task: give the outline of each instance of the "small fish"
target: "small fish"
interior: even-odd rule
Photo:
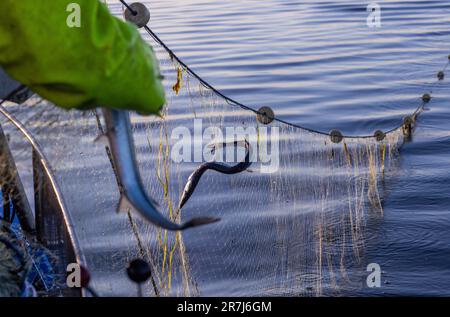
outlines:
[[[219,218],[205,217],[195,218],[183,224],[178,224],[171,221],[162,215],[156,208],[156,202],[149,197],[145,192],[143,184],[139,174],[134,149],[134,144],[133,137],[131,133],[131,124],[128,112],[119,110],[103,109],[104,116],[107,130],[106,134],[97,138],[97,141],[101,141],[106,142],[111,152],[114,167],[121,184],[123,191],[118,207],[118,211],[123,211],[131,209],[137,212],[147,220],[155,225],[168,230],[176,231],[216,222],[220,220]]]
[[[250,160],[251,154],[251,147],[247,140],[243,141],[237,141],[226,143],[227,142],[222,143],[217,146],[213,146],[212,151],[214,152],[217,147],[221,146],[225,147],[229,145],[238,146],[243,142],[246,150],[246,156],[244,160],[233,166],[229,166],[223,163],[213,162],[208,162],[203,164],[196,169],[189,177],[186,184],[179,202],[178,213],[183,207],[192,195],[202,176],[207,170],[213,170],[221,173],[230,175],[235,174],[241,173],[249,168],[251,164]]]

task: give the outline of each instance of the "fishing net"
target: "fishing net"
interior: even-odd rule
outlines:
[[[58,275],[54,268],[59,259],[41,245],[36,242],[30,235],[23,234],[17,222],[13,220],[12,224],[8,221],[0,220],[0,297],[34,297],[39,296],[60,295],[65,287],[65,275]]]
[[[23,286],[29,266],[28,260],[24,254],[25,252],[3,229],[4,223],[0,220],[0,296],[3,297],[19,296],[21,294]]]
[[[408,125],[401,124],[384,135],[351,137],[318,132],[272,118],[234,104],[196,77],[157,41],[147,35],[159,58],[167,95],[167,102],[161,118],[132,115],[133,131],[139,168],[148,194],[158,202],[160,211],[176,222],[200,216],[221,217],[221,222],[181,232],[168,232],[147,223],[133,213],[115,213],[120,196],[119,189],[105,146],[93,141],[105,128],[100,112],[63,111],[37,96],[20,105],[9,103],[4,107],[29,129],[44,150],[69,210],[92,277],[92,287],[102,295],[135,295],[135,286],[126,278],[125,267],[132,258],[141,257],[150,263],[153,275],[145,286],[145,296],[188,296],[209,295],[245,296],[268,295],[314,296],[338,294],[362,287],[362,279],[365,275],[364,245],[371,239],[366,225],[372,223],[370,230],[375,231],[377,220],[383,217],[383,203],[390,187],[386,185],[396,173],[400,148],[411,136]],[[208,170],[202,177],[193,195],[180,212],[178,204],[189,175],[200,166],[211,153],[210,144],[244,139],[250,143],[254,160],[248,170],[231,176]],[[9,136],[19,172],[26,183],[32,176],[30,168],[31,148],[10,122],[1,117],[1,125]],[[215,153],[212,159],[230,164],[242,161],[245,150],[234,147],[228,147]],[[409,119],[412,130],[425,102],[419,97],[410,109],[419,106]],[[432,84],[425,92],[436,92],[440,84]],[[26,190],[32,198],[33,189],[26,185]]]

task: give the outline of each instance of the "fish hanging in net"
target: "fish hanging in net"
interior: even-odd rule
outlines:
[[[145,289],[147,296],[164,296],[233,295],[238,296],[267,295],[327,295],[361,287],[361,276],[354,272],[363,271],[367,220],[382,218],[386,184],[396,172],[400,147],[411,138],[421,107],[398,126],[389,131],[361,137],[348,137],[336,132],[322,133],[280,120],[276,117],[260,120],[262,113],[235,104],[192,73],[157,41],[152,43],[158,55],[165,81],[168,102],[161,117],[131,116],[137,159],[147,193],[158,201],[162,213],[175,222],[204,215],[221,218],[220,222],[183,233],[166,231],[149,224],[130,212],[124,215],[115,213],[120,193],[105,147],[93,142],[104,126],[103,118],[95,112],[63,111],[37,96],[21,105],[8,104],[5,108],[27,125],[45,150],[68,207],[73,216],[78,237],[85,253],[88,268],[93,274],[92,286],[103,295],[128,295],[134,288],[126,278],[123,270],[129,260],[139,257],[150,263],[152,275]],[[233,131],[232,136],[249,142],[256,157],[249,168],[231,176],[209,170],[203,174],[191,197],[180,205],[187,180],[204,162],[205,149],[212,143],[226,140],[226,129]],[[31,155],[30,148],[3,117],[2,126],[10,138],[19,169],[27,178],[32,174],[26,167]],[[176,136],[195,136],[197,130],[211,132],[216,138],[179,141]],[[234,161],[226,164],[241,163],[246,149],[232,148]],[[418,102],[431,101],[424,96]],[[223,156],[231,153],[224,149]]]

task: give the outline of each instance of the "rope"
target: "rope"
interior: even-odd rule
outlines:
[[[120,0],[120,1],[133,15],[137,15],[137,12],[129,5],[123,0]]]
[[[250,106],[244,104],[226,95],[205,80],[199,75],[171,50],[150,28],[148,25],[143,27],[148,34],[160,45],[162,46],[172,59],[176,60],[184,69],[187,72],[194,77],[206,88],[211,90],[225,100],[229,105],[241,107],[241,108],[252,112],[258,115],[266,116],[265,114]],[[275,117],[274,116],[273,120],[286,125],[306,131],[326,136],[330,136],[330,133],[325,132],[294,123]],[[343,138],[352,139],[361,139],[374,138],[374,135],[343,135]],[[423,111],[424,107],[429,101],[422,101],[422,102],[415,110],[412,115],[414,119],[417,115]],[[134,16],[138,13],[131,8],[129,4],[124,0],[119,0]],[[386,134],[390,133],[404,126],[403,123],[386,132]],[[441,72],[444,74],[450,62],[450,55],[449,60]],[[438,80],[432,85],[433,89],[439,81],[444,80],[438,76]],[[431,95],[432,89],[429,94]]]

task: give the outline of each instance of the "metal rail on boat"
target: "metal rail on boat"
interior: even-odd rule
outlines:
[[[49,162],[39,144],[28,129],[4,107],[0,105],[0,113],[18,129],[32,147],[33,181],[35,205],[35,211],[34,218],[27,199],[11,152],[8,145],[9,143],[0,126],[0,153],[4,158],[0,168],[0,177],[7,177],[9,181],[5,183],[1,191],[10,194],[4,196],[17,212],[19,222],[23,231],[34,236],[38,242],[51,251],[57,256],[58,262],[55,268],[58,274],[65,276],[67,265],[71,263],[77,263],[85,267],[85,259],[76,236],[71,216],[68,211],[65,202],[53,173]],[[52,296],[81,296],[85,294],[80,288],[62,288],[56,294],[46,294]]]

